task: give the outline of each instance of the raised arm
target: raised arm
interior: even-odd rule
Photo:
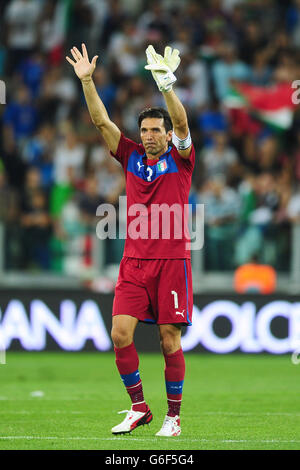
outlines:
[[[144,67],[151,71],[154,79],[159,89],[162,93],[173,124],[173,141],[177,148],[180,155],[184,158],[189,158],[192,144],[189,131],[187,115],[184,107],[180,100],[174,91],[172,87],[176,80],[175,76],[173,73],[178,67],[180,63],[179,52],[176,48],[172,50],[168,45],[165,49],[164,57],[157,53],[151,44],[146,51],[147,61],[148,65]]]
[[[85,44],[82,44],[82,52],[80,52],[78,48],[74,47],[71,49],[71,53],[74,59],[75,60],[70,59],[67,55],[66,60],[72,65],[77,76],[81,81],[85,98],[92,121],[101,133],[110,151],[115,154],[117,150],[121,134],[120,129],[110,119],[103,103],[98,94],[92,78],[93,73],[95,69],[98,56],[94,56],[91,62],[90,62]]]
[[[171,118],[173,126],[173,131],[178,138],[178,139],[183,140],[187,138],[189,133],[188,121],[186,112],[184,107],[178,97],[175,93],[173,89],[169,91],[163,92],[163,96],[166,103],[167,108]],[[190,154],[191,146],[191,142],[187,149],[182,150],[178,149],[179,154],[184,158],[188,158]]]

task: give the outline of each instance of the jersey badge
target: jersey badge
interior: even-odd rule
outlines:
[[[167,169],[168,167],[166,159],[164,159],[160,161],[157,164],[157,169],[158,173],[164,173]]]

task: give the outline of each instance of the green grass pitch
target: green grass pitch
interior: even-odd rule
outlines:
[[[158,354],[140,354],[140,371],[143,382],[145,397],[151,408],[154,418],[150,425],[137,428],[131,435],[113,436],[110,431],[112,426],[119,423],[124,417],[116,412],[130,407],[129,398],[118,375],[112,353],[28,353],[7,351],[5,366],[0,364],[0,449],[43,449],[148,450],[255,449],[300,449],[300,365],[293,365],[290,356],[186,354],[186,370],[181,418],[182,422],[182,435],[177,438],[159,438],[154,435],[160,429],[166,410],[166,398],[163,372],[164,366],[163,358]]]

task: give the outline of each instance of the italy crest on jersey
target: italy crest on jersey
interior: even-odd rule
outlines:
[[[166,159],[164,159],[160,161],[157,164],[157,169],[158,173],[164,173],[167,169],[168,167]]]

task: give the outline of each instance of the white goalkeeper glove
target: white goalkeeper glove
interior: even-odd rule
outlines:
[[[169,46],[166,46],[164,52],[164,57],[163,59],[166,65],[170,68],[172,72],[176,71],[179,65],[181,60],[179,56],[179,50],[177,49],[173,49]]]
[[[165,47],[164,56],[163,58],[160,54],[157,54],[153,46],[150,44],[146,50],[147,61],[148,65],[145,66],[145,69],[150,70],[157,85],[160,91],[170,91],[173,85],[177,79],[173,73],[178,67],[180,62],[179,52],[176,48],[172,50],[170,46]]]

